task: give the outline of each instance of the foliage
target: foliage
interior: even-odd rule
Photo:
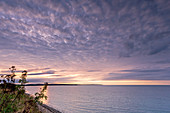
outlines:
[[[47,96],[44,94],[47,88],[48,83],[46,82],[44,85],[43,89],[39,92],[35,93],[35,101],[39,103],[40,104],[44,103],[40,100],[44,98],[47,100]]]
[[[0,81],[0,112],[3,113],[40,113],[40,111],[38,111],[37,103],[42,103],[41,99],[45,98],[46,100],[47,98],[47,96],[43,93],[46,91],[48,83],[45,83],[44,87],[43,88],[40,92],[35,93],[35,97],[33,97],[29,95],[25,94],[25,84],[29,82],[26,79],[27,75],[27,71],[25,70],[23,71],[21,76],[19,80],[19,84],[15,84],[15,72],[16,70],[15,65],[8,69],[10,69],[11,73],[10,75],[2,75],[1,77],[2,79]]]

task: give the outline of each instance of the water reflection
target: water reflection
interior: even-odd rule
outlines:
[[[33,95],[37,92],[40,92],[43,88],[43,86],[26,86],[26,92],[34,96],[36,95]],[[48,97],[49,93],[48,95],[48,86],[47,89],[44,93],[44,95],[48,96],[47,97],[47,101],[46,99],[42,99],[40,100],[44,103],[42,104],[47,104],[49,100]]]

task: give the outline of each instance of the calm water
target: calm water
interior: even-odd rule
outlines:
[[[55,108],[65,113],[170,113],[170,86],[49,86],[48,89],[47,93],[48,99],[45,103],[50,106]],[[34,92],[38,91],[40,87],[36,87],[28,86],[27,87],[28,92],[33,94]]]

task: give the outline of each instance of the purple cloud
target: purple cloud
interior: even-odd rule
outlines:
[[[170,8],[168,0],[157,0],[149,1],[133,0],[129,1],[125,0],[122,1],[118,0],[111,1],[107,0],[87,1],[78,1],[74,0],[70,1],[48,0],[44,1],[36,0],[29,0],[25,1],[15,0],[0,0],[0,61],[2,66],[6,67],[11,65],[15,65],[21,67],[25,65],[30,69],[39,67],[47,71],[51,69],[67,70],[67,68],[82,68],[90,72],[94,72],[96,70],[110,69],[113,65],[120,65],[120,68],[126,66],[144,68],[142,67],[166,68],[168,64],[170,53],[170,15],[169,17]],[[164,60],[165,63],[158,63],[157,67],[153,64]],[[150,75],[150,80],[156,76],[154,75]],[[160,77],[164,72],[157,73]],[[46,72],[49,73],[56,73],[54,72]]]

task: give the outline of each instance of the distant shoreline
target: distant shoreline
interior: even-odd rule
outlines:
[[[124,87],[123,86],[131,87],[140,86],[138,87],[146,86],[150,87],[155,86],[153,87],[160,86],[170,86],[170,85],[109,85],[95,84],[48,84],[48,86],[118,86],[122,87],[120,86]],[[23,86],[42,86],[45,84],[26,84]]]
[[[48,86],[97,86],[101,85],[102,86],[101,84],[48,84]],[[45,84],[26,84],[23,86],[43,86]]]

